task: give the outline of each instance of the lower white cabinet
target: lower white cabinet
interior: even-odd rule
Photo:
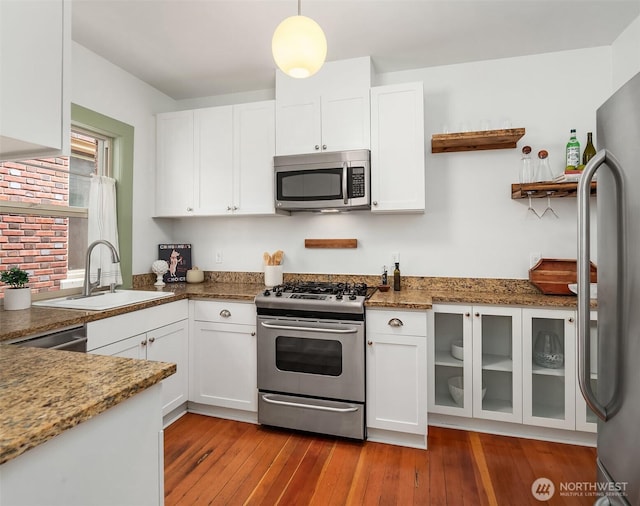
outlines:
[[[176,373],[162,381],[163,416],[188,401],[188,334],[188,302],[183,300],[88,323],[87,327],[88,341],[88,352],[97,354],[175,363],[177,367]]]
[[[192,301],[193,326],[191,334],[190,359],[190,400],[196,403],[242,411],[257,412],[257,373],[256,350],[256,311],[254,303],[247,303],[220,301]]]
[[[373,440],[381,440],[406,444],[405,437],[398,436],[397,442],[393,432],[407,435],[417,435],[413,445],[426,448],[427,420],[427,328],[426,313],[422,311],[393,311],[373,309],[367,309],[366,317],[367,335],[366,358],[366,402],[368,439]]]

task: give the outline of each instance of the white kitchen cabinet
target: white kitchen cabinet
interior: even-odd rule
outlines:
[[[0,61],[0,160],[10,160],[52,156],[69,155],[70,131],[70,96],[69,91],[71,32],[71,0],[37,0],[28,2],[8,1],[0,2],[0,46],[2,50]]]
[[[194,322],[191,334],[190,357],[190,400],[196,403],[243,412],[257,413],[256,314],[255,304],[223,301],[191,301]],[[236,418],[245,419],[246,415],[239,414]],[[226,416],[233,417],[228,410]]]
[[[544,309],[523,309],[523,423],[531,425],[573,430],[575,426],[575,395],[576,379],[575,343],[576,337],[575,312],[570,310]]]
[[[586,404],[578,384],[576,384],[575,391],[576,396],[575,401],[576,411],[575,418],[576,430],[595,433],[597,432],[597,417]],[[590,334],[591,344],[590,342],[591,355],[590,368],[591,372],[590,379],[593,392],[597,392],[597,381],[598,377],[597,372],[598,332],[597,311],[591,311],[590,318]]]
[[[367,333],[366,379],[367,430],[369,440],[408,443],[413,446],[426,447],[427,422],[427,328],[426,313],[422,311],[395,311],[367,309],[366,317]]]
[[[522,423],[522,362],[521,339],[521,309],[483,306],[435,305],[429,317],[431,338],[430,343],[429,375],[431,383],[429,405],[430,411],[437,413]],[[456,403],[449,390],[448,379],[462,375],[464,389],[461,404]],[[451,355],[451,342],[463,341],[463,357],[462,362]]]
[[[188,302],[183,300],[92,322],[87,323],[88,352],[98,354],[176,363],[177,367],[176,373],[162,381],[163,416],[186,403],[188,399],[189,361],[188,347],[189,343]]]
[[[159,114],[157,120],[156,216],[178,217],[183,216],[216,216],[238,214],[274,214],[273,179],[273,156],[275,152],[275,122],[274,100],[252,103]]]
[[[278,100],[276,107],[276,155],[282,155],[361,149],[370,149],[370,115],[369,88],[347,92],[339,92],[293,100]]]
[[[423,83],[419,82],[375,87],[371,89],[371,178],[372,212],[425,212],[425,169]]]

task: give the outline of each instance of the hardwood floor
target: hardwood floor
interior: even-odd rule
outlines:
[[[592,505],[594,497],[569,497],[558,492],[560,482],[593,482],[595,478],[595,449],[433,427],[429,428],[428,451],[368,442],[363,443],[265,428],[260,426],[191,414],[187,414],[165,430],[165,506],[212,505],[386,505],[519,506],[544,504],[533,497],[531,487],[535,479],[543,477],[553,480],[557,491],[547,505]]]

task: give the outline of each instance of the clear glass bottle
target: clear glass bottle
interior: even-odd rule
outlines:
[[[522,154],[520,170],[519,176],[519,180],[520,184],[530,183],[534,181],[533,166],[530,154],[531,152],[531,146],[524,146],[522,149]]]
[[[566,146],[566,170],[575,170],[580,163],[580,144],[576,137],[576,130],[571,128],[571,135],[569,140]]]
[[[582,160],[583,165],[586,165],[592,157],[596,155],[596,150],[592,140],[592,132],[587,132],[587,143],[584,150]]]
[[[541,182],[551,181],[555,178],[549,162],[548,153],[546,150],[540,150],[538,153],[538,160],[536,174],[537,174],[536,181]]]

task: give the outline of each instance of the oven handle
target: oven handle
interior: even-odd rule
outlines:
[[[320,406],[308,404],[277,400],[273,399],[267,394],[262,395],[262,399],[266,402],[272,404],[287,406],[291,407],[306,408],[321,411],[325,411],[342,413],[355,412],[358,410],[358,407],[343,408],[339,408],[324,406]]]
[[[349,202],[348,187],[348,169],[347,162],[344,162],[343,164],[342,183],[342,187],[344,203],[346,206]]]
[[[284,330],[305,331],[325,333],[344,334],[357,333],[358,329],[353,328],[339,329],[335,329],[320,327],[309,327],[286,325],[275,324],[268,322],[261,322],[261,325],[266,328],[273,329]]]

